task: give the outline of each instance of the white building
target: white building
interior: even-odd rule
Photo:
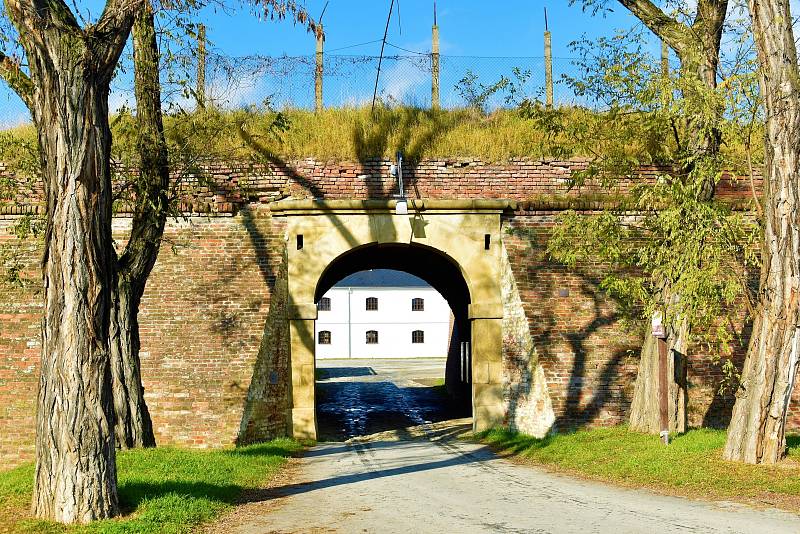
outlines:
[[[404,272],[381,269],[358,272],[345,278],[325,293],[318,304],[318,316],[315,327],[316,359],[351,358],[405,358],[446,357],[450,340],[451,322],[451,312],[447,301],[434,289],[422,280]]]

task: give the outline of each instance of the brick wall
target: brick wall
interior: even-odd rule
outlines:
[[[254,441],[285,432],[288,397],[288,331],[286,324],[285,244],[283,223],[270,219],[266,202],[282,197],[384,198],[394,191],[395,181],[388,173],[389,162],[343,163],[305,160],[274,169],[209,167],[204,177],[182,177],[183,209],[194,216],[167,224],[166,239],[145,293],[140,314],[144,384],[159,443],[204,447]],[[566,180],[573,170],[585,167],[586,162],[517,160],[502,165],[462,159],[424,162],[407,174],[410,196],[429,198],[507,198],[521,201],[518,211],[504,215],[504,243],[522,315],[515,321],[504,351],[509,422],[525,430],[526,419],[543,408],[542,399],[531,392],[532,377],[540,370],[530,364],[533,352],[546,379],[555,424],[559,429],[624,422],[630,404],[637,363],[638,337],[620,328],[612,302],[597,288],[597,274],[589,265],[572,271],[548,261],[544,251],[549,227],[558,208],[567,206],[563,196],[600,191],[590,186],[579,192],[567,191]],[[21,258],[29,283],[24,289],[0,283],[0,459],[6,466],[31,457],[39,352],[39,319],[41,312],[38,266],[41,251],[36,243],[23,241]],[[714,395],[721,373],[710,357],[699,352],[690,359],[690,415],[692,424],[723,422],[731,399]],[[20,213],[41,210],[39,200],[33,197],[1,205],[0,230],[0,243],[17,243],[11,228]],[[730,180],[721,186],[721,195],[747,200],[750,185]],[[121,216],[114,221],[115,237],[123,244],[130,219]],[[800,402],[793,403],[790,425],[800,429]],[[519,349],[526,323],[533,351]],[[659,169],[642,169],[640,179],[652,179]],[[600,206],[588,201],[578,206],[589,211]]]

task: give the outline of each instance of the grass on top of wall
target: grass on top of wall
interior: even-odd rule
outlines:
[[[658,437],[629,431],[626,426],[607,428],[600,428],[553,435],[540,439],[503,429],[497,429],[478,434],[478,438],[500,454],[522,462],[542,465],[554,470],[631,487],[643,487],[670,494],[690,497],[733,500],[751,503],[772,505],[793,510],[800,510],[800,436],[789,436],[789,456],[777,465],[750,465],[722,460],[722,451],[726,438],[725,430],[695,429],[674,437],[670,445],[666,447],[661,444]]]
[[[117,456],[119,494],[122,516],[114,519],[95,522],[85,526],[67,526],[31,519],[29,511],[33,482],[33,464],[27,464],[6,472],[0,472],[0,532],[21,533],[131,533],[144,534],[189,532],[199,525],[214,519],[233,506],[245,490],[261,487],[285,464],[286,458],[301,448],[295,440],[279,439],[270,442],[233,449],[207,451],[170,448],[142,449],[120,452]]]
[[[432,110],[414,107],[378,107],[374,113],[367,107],[328,108],[319,113],[297,109],[286,109],[279,113],[262,109],[221,111],[210,108],[189,113],[169,114],[165,116],[165,129],[172,155],[180,161],[195,161],[199,158],[226,161],[314,158],[355,161],[382,157],[393,158],[398,150],[402,150],[408,160],[416,161],[427,158],[470,157],[489,162],[503,162],[516,157],[545,158],[591,157],[603,154],[619,159],[632,158],[645,164],[669,159],[674,141],[671,129],[656,127],[635,113],[616,115],[613,120],[603,119],[602,113],[578,107],[561,107],[554,112],[529,118],[514,109],[502,109],[486,114],[469,109]],[[134,157],[136,128],[130,113],[112,117],[115,158]],[[6,131],[27,141],[35,140],[35,130],[30,124]],[[739,149],[727,142],[722,150],[735,152]],[[753,153],[759,155],[758,147],[753,147]]]

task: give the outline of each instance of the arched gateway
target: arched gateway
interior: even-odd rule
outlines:
[[[425,279],[449,301],[453,309],[457,326],[461,322],[460,332],[470,332],[472,355],[471,367],[473,427],[478,431],[502,424],[504,416],[502,385],[502,327],[503,309],[500,286],[500,215],[510,202],[499,200],[409,200],[409,214],[395,214],[396,201],[343,201],[287,200],[271,204],[272,216],[286,218],[288,238],[288,275],[291,358],[290,416],[292,435],[297,438],[316,438],[314,388],[315,384],[314,323],[317,317],[316,300],[340,278],[358,270],[381,267],[403,270]]]

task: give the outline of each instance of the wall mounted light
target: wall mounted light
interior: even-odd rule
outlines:
[[[408,215],[408,205],[404,190],[403,175],[403,170],[402,166],[403,160],[402,152],[398,151],[397,154],[397,164],[390,167],[390,172],[392,175],[396,175],[398,181],[399,199],[395,206],[395,215]]]

